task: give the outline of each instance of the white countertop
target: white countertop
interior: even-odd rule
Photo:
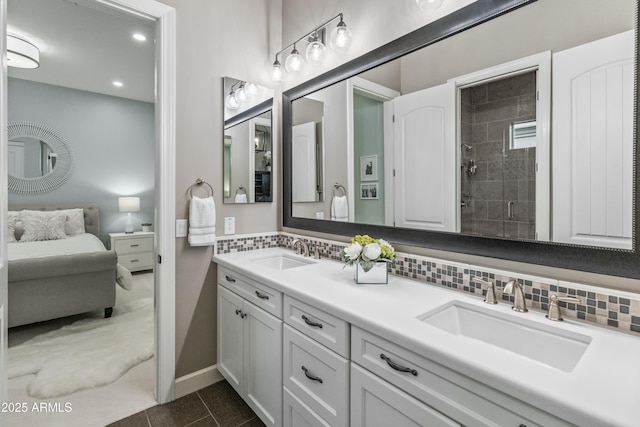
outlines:
[[[391,275],[387,285],[357,285],[353,279],[353,267],[344,268],[342,263],[326,259],[316,260],[316,264],[284,270],[279,270],[250,261],[255,259],[284,253],[295,256],[292,251],[284,248],[274,248],[217,255],[212,260],[223,266],[239,270],[246,276],[345,320],[478,381],[501,391],[569,422],[582,426],[638,426],[640,422],[640,337],[574,321],[550,322],[542,312],[514,313],[507,302],[489,306],[480,299],[461,292]],[[453,300],[457,300],[515,316],[526,316],[527,320],[589,336],[593,340],[572,372],[562,371],[480,341],[461,338],[420,321],[417,317]]]

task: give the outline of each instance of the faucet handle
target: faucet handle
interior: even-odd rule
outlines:
[[[318,260],[321,259],[321,256],[319,248],[317,244],[314,247],[314,259]]]
[[[558,304],[559,301],[568,302],[580,303],[581,301],[579,298],[570,296],[558,296],[555,294],[550,295],[550,302],[548,310],[548,314],[546,316],[549,320],[556,321],[563,321],[562,313]]]
[[[498,304],[498,303],[495,292],[495,286],[493,282],[489,281],[476,277],[475,277],[471,280],[482,284],[483,284],[487,286],[487,292],[485,297],[484,302],[488,304]]]

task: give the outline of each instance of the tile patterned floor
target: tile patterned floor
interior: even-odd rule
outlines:
[[[263,423],[238,395],[228,382],[224,380],[215,384],[166,404],[155,406],[109,425],[108,427],[254,427],[266,427]]]

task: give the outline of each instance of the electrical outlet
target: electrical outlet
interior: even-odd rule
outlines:
[[[224,222],[224,234],[226,235],[235,234],[235,217],[225,217]]]
[[[320,211],[318,212],[316,212],[316,219],[324,219],[324,212]]]
[[[176,222],[176,237],[187,237],[187,220],[185,219],[177,219]]]

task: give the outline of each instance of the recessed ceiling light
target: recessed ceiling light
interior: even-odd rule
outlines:
[[[123,85],[124,84],[120,81],[113,81],[113,85],[117,87],[122,87]]]
[[[134,33],[133,36],[134,39],[138,41],[146,41],[146,36],[144,34],[138,33]]]

